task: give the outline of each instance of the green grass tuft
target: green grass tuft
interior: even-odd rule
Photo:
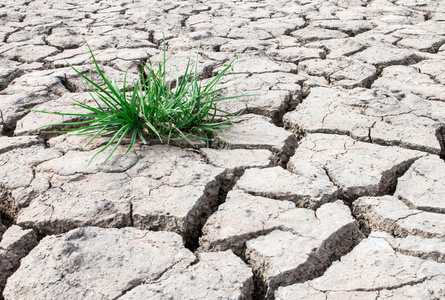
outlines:
[[[97,106],[91,106],[77,101],[73,104],[89,111],[89,113],[74,113],[40,112],[60,115],[81,117],[87,120],[69,123],[49,124],[32,131],[51,126],[69,126],[71,129],[52,131],[59,133],[70,133],[83,136],[91,136],[86,146],[98,137],[110,137],[109,142],[93,155],[88,164],[100,153],[111,147],[111,151],[102,164],[108,160],[125,138],[129,138],[129,144],[125,155],[131,150],[138,141],[146,144],[148,139],[157,138],[162,142],[169,142],[173,140],[183,140],[192,145],[191,137],[207,142],[207,147],[216,135],[223,140],[224,129],[230,126],[232,120],[238,116],[226,111],[218,109],[217,105],[219,101],[248,96],[246,95],[237,95],[225,97],[217,97],[218,93],[223,90],[216,88],[218,81],[232,66],[236,58],[229,63],[226,68],[203,87],[197,77],[197,64],[191,65],[189,60],[181,80],[177,78],[175,88],[172,88],[172,83],[167,81],[165,42],[163,60],[159,63],[156,71],[149,57],[147,63],[142,64],[143,72],[139,79],[134,82],[134,87],[132,91],[127,90],[125,76],[122,88],[116,83],[110,80],[101,71],[92,51],[87,43],[94,65],[104,84],[100,85],[80,72],[69,64],[84,80],[91,96]]]

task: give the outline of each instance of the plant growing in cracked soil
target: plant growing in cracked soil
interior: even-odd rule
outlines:
[[[236,115],[217,108],[217,102],[225,100],[243,97],[248,95],[237,95],[222,97],[218,97],[218,93],[226,88],[215,88],[218,81],[233,65],[235,58],[215,77],[203,88],[197,78],[197,63],[191,65],[189,61],[181,79],[176,76],[176,87],[167,78],[166,65],[167,61],[164,41],[163,61],[159,63],[156,71],[149,57],[147,63],[142,63],[143,74],[135,81],[133,90],[129,91],[126,86],[126,76],[121,89],[116,81],[109,80],[100,69],[91,49],[87,43],[95,68],[105,84],[99,84],[86,76],[69,64],[84,80],[90,95],[97,106],[93,106],[77,101],[73,104],[89,111],[85,113],[73,113],[38,111],[39,112],[66,116],[79,117],[81,121],[45,125],[32,131],[51,126],[66,126],[65,130],[45,131],[49,133],[72,133],[80,136],[92,136],[85,146],[89,145],[96,137],[110,137],[109,142],[93,155],[88,164],[99,154],[111,146],[112,150],[102,164],[108,160],[125,138],[129,137],[129,145],[125,154],[129,152],[138,140],[146,144],[148,139],[157,138],[162,142],[168,142],[174,140],[183,140],[192,145],[191,138],[195,138],[206,142],[207,147],[216,135],[224,141],[224,130],[230,126],[233,119],[239,116],[242,112]]]

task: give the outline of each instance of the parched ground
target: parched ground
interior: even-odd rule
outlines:
[[[6,299],[327,299],[445,299],[445,2],[432,0],[174,1],[134,0],[1,0],[0,9],[0,293]],[[126,157],[124,146],[104,166],[97,168],[108,153],[101,155],[85,168],[92,155],[107,141],[102,138],[85,148],[86,138],[26,132],[46,124],[73,121],[67,117],[40,114],[29,109],[57,112],[77,112],[72,100],[92,101],[80,78],[68,64],[89,75],[92,62],[85,40],[89,43],[104,73],[120,82],[140,77],[140,63],[149,57],[155,63],[162,59],[164,37],[172,74],[183,71],[189,58],[198,60],[199,77],[206,82],[218,74],[240,52],[233,69],[219,82],[228,94],[260,94],[223,102],[220,107],[233,113],[244,112],[225,133],[226,143],[215,141],[209,149],[199,144],[193,149],[186,145],[138,145]]]

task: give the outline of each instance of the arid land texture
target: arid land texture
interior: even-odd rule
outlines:
[[[230,1],[74,0],[1,0],[0,11],[0,291],[5,299],[205,299],[445,299],[445,2],[429,0]],[[233,68],[221,79],[220,87],[227,87],[226,94],[260,94],[221,102],[219,107],[233,113],[244,112],[225,133],[226,143],[214,141],[208,149],[200,142],[193,148],[187,145],[138,144],[125,156],[125,145],[104,165],[98,168],[107,151],[86,168],[89,158],[108,141],[104,137],[84,148],[88,138],[28,131],[50,123],[71,122],[76,118],[39,113],[28,109],[56,112],[79,112],[73,101],[92,102],[81,78],[68,64],[98,80],[85,39],[89,44],[104,74],[122,83],[126,71],[129,85],[141,75],[140,63],[150,57],[153,63],[162,61],[164,37],[169,66],[182,72],[189,61],[197,59],[199,78],[207,82],[216,76],[240,52]]]

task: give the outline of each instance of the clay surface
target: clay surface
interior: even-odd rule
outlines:
[[[445,273],[445,1],[425,0],[341,0],[189,1],[119,0],[111,1],[1,0],[0,5],[0,299],[248,299],[444,299]],[[209,143],[194,141],[194,145],[178,142],[161,145],[159,141],[138,142],[126,156],[127,139],[106,164],[100,165],[111,149],[103,151],[87,166],[91,157],[110,140],[104,136],[87,145],[89,137],[44,132],[38,127],[81,120],[74,114],[85,112],[72,102],[96,105],[76,70],[102,85],[86,42],[94,53],[98,66],[109,79],[131,90],[141,74],[141,62],[151,61],[156,67],[166,53],[168,78],[174,87],[187,65],[197,62],[196,74],[203,85],[211,81],[236,57],[234,64],[218,82],[218,97],[248,95],[218,102],[219,109],[238,115],[231,126]],[[65,112],[73,115],[44,114],[38,111]],[[53,125],[49,131],[62,129],[63,125]]]

